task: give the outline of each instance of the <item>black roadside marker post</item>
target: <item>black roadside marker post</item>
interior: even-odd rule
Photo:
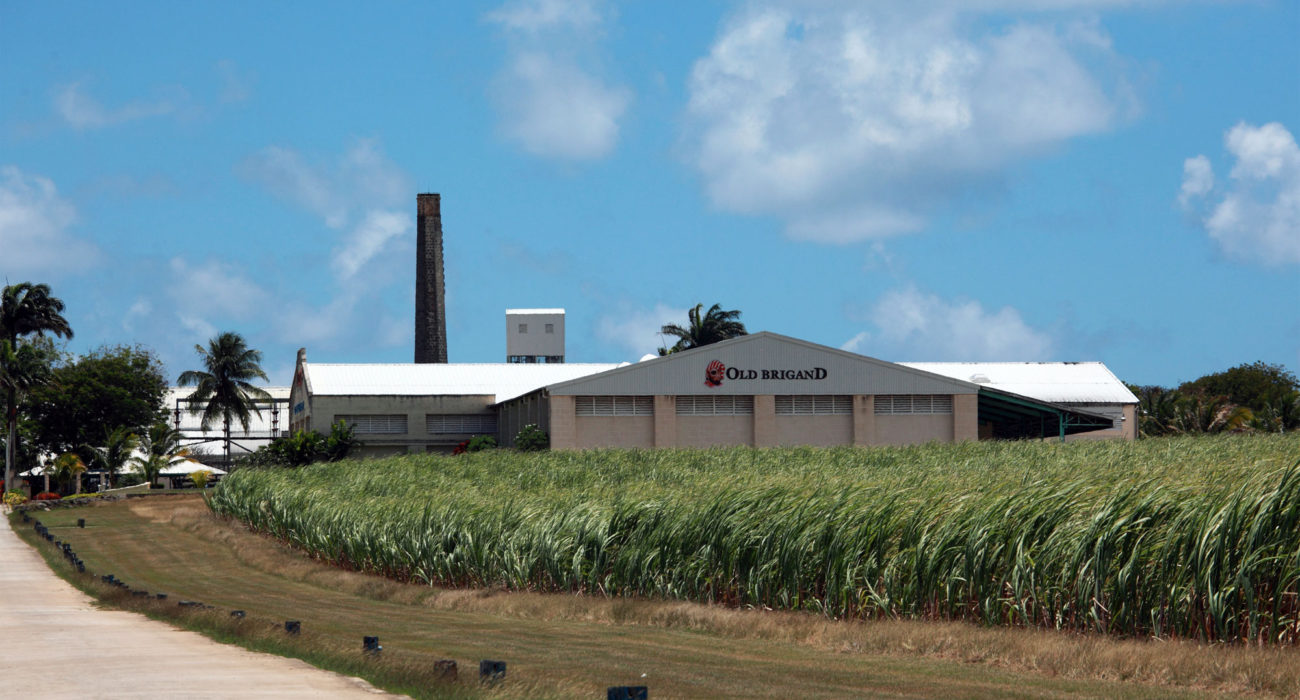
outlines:
[[[458,673],[457,663],[455,660],[443,659],[435,662],[435,669],[438,673],[439,680],[452,682],[456,680]]]
[[[85,528],[85,519],[80,517],[77,521],[77,527],[80,528]]]
[[[287,633],[293,635],[298,635],[301,631],[301,622],[297,620],[289,620],[284,622],[284,628]]]
[[[231,610],[230,616],[237,619],[243,619],[246,615],[245,610]]]
[[[379,643],[379,638],[376,636],[363,636],[363,652],[376,656],[382,651],[382,647]]]
[[[480,660],[480,681],[487,683],[494,683],[504,679],[506,674],[506,662],[493,660]]]
[[[607,700],[648,700],[648,686],[616,686],[607,688]]]

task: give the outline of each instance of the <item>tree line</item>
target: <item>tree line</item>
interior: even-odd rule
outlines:
[[[1228,432],[1286,432],[1300,428],[1300,383],[1295,374],[1280,365],[1259,361],[1206,375],[1173,388],[1152,385],[1128,385],[1139,400],[1139,429],[1142,436]]]
[[[46,467],[65,490],[79,490],[81,474],[91,470],[103,473],[109,484],[128,467],[141,479],[151,482],[178,457],[189,456],[181,433],[173,425],[165,403],[168,387],[162,364],[150,349],[140,346],[104,346],[78,357],[59,349],[54,340],[73,338],[73,330],[64,315],[65,305],[46,284],[26,282],[6,286],[0,296],[0,383],[5,407],[5,491],[17,488],[19,473],[39,464],[46,455]],[[206,347],[195,345],[202,368],[183,372],[176,383],[192,387],[191,411],[200,416],[204,431],[221,424],[227,465],[230,453],[230,428],[235,422],[247,430],[258,400],[270,396],[251,381],[268,379],[260,367],[261,353],[248,347],[240,334],[227,332],[212,338]]]

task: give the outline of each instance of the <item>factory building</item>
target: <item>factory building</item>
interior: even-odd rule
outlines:
[[[536,424],[549,434],[553,449],[811,445],[895,445],[989,439],[1075,439],[1101,437],[1136,438],[1136,398],[1100,363],[893,363],[764,331],[630,365],[566,363],[564,309],[511,309],[506,312],[506,362],[498,364],[447,363],[441,200],[438,194],[417,195],[415,364],[324,364],[307,362],[305,350],[299,351],[288,404],[288,429],[327,432],[337,420],[351,424],[365,456],[449,450],[476,435],[490,435],[508,447],[522,426]]]
[[[448,450],[475,434],[493,435],[507,447],[523,424],[537,424],[550,435],[552,449],[814,445],[899,445],[986,439],[1067,439],[1092,433],[1131,438],[1133,395],[1112,394],[1119,401],[1099,402],[1099,387],[1081,383],[1073,396],[1063,381],[1054,384],[1058,397],[1090,401],[1048,401],[1007,390],[982,377],[968,378],[880,360],[772,333],[762,332],[633,364],[620,365],[539,363],[392,365],[309,364],[301,352],[291,393],[291,428],[324,431],[337,419],[352,423],[366,455]],[[1034,366],[1046,375],[1066,362]],[[1096,379],[1105,366],[1087,363]]]

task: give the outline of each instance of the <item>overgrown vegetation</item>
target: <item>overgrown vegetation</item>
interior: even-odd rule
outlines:
[[[432,584],[674,598],[748,606],[809,610],[835,616],[946,619],[1131,635],[1292,644],[1300,640],[1296,597],[1300,573],[1300,434],[1074,443],[971,443],[890,449],[814,448],[560,452],[529,454],[496,450],[458,457],[406,456],[377,461],[316,465],[296,472],[245,470],[222,482],[211,507],[339,565]]]

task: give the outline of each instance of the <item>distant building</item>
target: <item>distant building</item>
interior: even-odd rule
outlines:
[[[549,309],[507,309],[506,314],[506,343],[508,363],[565,363],[565,310],[561,308]]]
[[[522,426],[535,423],[549,434],[552,448],[831,445],[875,446],[990,439],[1066,439],[1080,437],[1134,437],[1136,399],[1101,363],[991,363],[934,368],[889,362],[767,332],[762,332],[633,364],[603,365],[531,363],[418,365],[353,365],[308,363],[301,352],[291,393],[292,429],[326,430],[339,419],[352,423],[365,455],[448,450],[473,435],[491,435],[507,447]]]

